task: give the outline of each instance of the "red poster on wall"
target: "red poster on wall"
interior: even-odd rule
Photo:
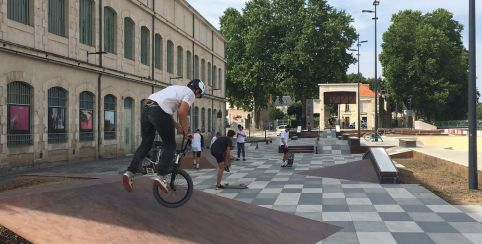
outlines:
[[[92,131],[93,129],[93,111],[91,110],[82,110],[84,109],[80,110],[80,130],[83,131]]]
[[[28,133],[30,130],[30,107],[26,105],[9,105],[9,131],[12,132]]]

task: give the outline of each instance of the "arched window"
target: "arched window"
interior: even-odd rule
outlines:
[[[155,58],[154,60],[155,68],[162,70],[162,38],[160,34],[156,34],[155,37],[155,48],[154,52]]]
[[[212,86],[212,67],[210,62],[208,62],[208,85],[211,86]]]
[[[204,132],[206,128],[205,125],[205,108],[202,108],[201,111],[201,131]]]
[[[12,20],[19,22],[26,25],[32,25],[31,22],[31,13],[33,13],[33,5],[32,0],[8,0],[7,6],[8,8],[7,13],[7,17]]]
[[[177,49],[177,76],[179,77],[183,77],[183,48],[180,46],[178,46]]]
[[[212,132],[212,113],[210,108],[208,108],[208,113],[207,111],[208,119],[208,132]]]
[[[79,137],[80,141],[90,141],[94,140],[94,132],[93,128],[94,124],[94,109],[95,105],[94,94],[88,91],[80,92],[79,107],[79,132],[80,130]]]
[[[213,88],[218,88],[217,83],[216,74],[217,68],[214,64],[213,69],[213,82],[212,80],[213,84]]]
[[[116,97],[110,94],[104,97],[104,138],[105,140],[114,139],[116,138]]]
[[[192,79],[192,55],[190,51],[187,51],[186,54],[186,76],[188,79]]]
[[[168,40],[167,43],[167,72],[173,74],[174,72],[174,63],[173,65],[174,59],[174,49],[173,51],[174,46],[172,41],[170,40]]]
[[[32,109],[32,87],[25,83],[19,81],[15,81],[7,84],[7,127],[8,125],[7,134],[7,145],[31,145],[32,143],[31,121]]]
[[[217,110],[215,109],[213,109],[212,117],[213,119],[213,132],[217,132]]]
[[[48,31],[51,33],[61,36],[65,37],[66,35],[66,23],[68,12],[66,6],[67,2],[66,4],[65,0],[49,0],[48,3]]]
[[[194,79],[199,79],[199,57],[196,55],[195,54],[194,61]]]
[[[205,60],[203,59],[201,59],[201,80],[204,81],[205,81],[205,72],[206,66],[205,68],[206,64],[205,66]]]
[[[79,7],[79,38],[81,43],[92,46],[93,44],[93,8],[94,4],[93,0],[80,0]]]
[[[134,36],[135,38],[134,30],[135,25],[132,19],[128,17],[125,17],[124,20],[124,58],[134,60],[135,40]]]
[[[114,10],[112,8],[108,7],[104,7],[104,51],[111,53],[116,54],[116,30],[117,26],[116,19],[116,14]]]
[[[217,89],[221,89],[223,83],[222,76],[223,78],[222,74],[222,71],[220,67],[218,70],[218,84]]]
[[[67,102],[67,91],[60,87],[53,87],[48,90],[48,143],[63,143],[67,141],[67,135],[66,130],[67,122],[67,112],[66,108]]]
[[[146,26],[142,26],[141,29],[141,63],[147,65],[149,65],[149,49],[150,51],[149,38],[150,34],[149,30]]]
[[[192,69],[191,71],[192,63],[192,55],[190,51],[187,51],[186,54],[186,76],[188,79],[192,79]]]
[[[193,131],[197,130],[199,127],[199,109],[200,108],[196,107],[195,106],[194,111],[192,123],[193,125],[191,129]]]

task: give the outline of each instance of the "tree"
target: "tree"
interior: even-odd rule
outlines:
[[[301,121],[302,115],[302,104],[299,102],[297,102],[289,106],[287,111],[288,115],[293,116],[295,116],[297,124],[299,125]]]
[[[427,121],[461,119],[466,117],[467,109],[467,89],[468,65],[467,52],[463,46],[461,38],[462,25],[455,21],[451,13],[443,9],[438,9],[430,13],[423,14],[419,11],[406,10],[393,15],[391,27],[383,34],[383,50],[380,56],[380,61],[383,67],[383,73],[386,80],[384,84],[386,90],[395,101],[402,101],[406,106],[411,96],[411,107],[417,111],[419,117],[424,117]]]
[[[347,73],[345,82],[348,83],[358,83],[358,82],[366,84],[367,83],[367,79],[360,74],[356,73],[350,73],[352,74],[348,74]]]
[[[221,32],[226,38],[226,52],[227,68],[226,83],[227,95],[230,102],[238,107],[259,112],[261,108],[266,108],[269,96],[289,95],[295,100],[302,101],[304,111],[306,98],[318,97],[318,83],[339,82],[346,79],[346,71],[349,65],[356,61],[346,50],[355,42],[356,36],[354,28],[350,26],[351,17],[343,11],[337,11],[322,0],[253,0],[247,2],[241,13],[234,9],[227,9],[221,19]]]

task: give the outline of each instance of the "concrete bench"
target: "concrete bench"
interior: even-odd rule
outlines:
[[[399,139],[399,146],[402,147],[416,147],[416,142],[417,140],[412,138],[409,138],[405,139]]]
[[[398,183],[399,181],[398,170],[393,162],[389,156],[386,152],[384,148],[370,148],[368,152],[364,154],[363,159],[370,159],[373,164],[375,170],[381,183]]]
[[[348,144],[350,147],[359,146],[360,146],[360,138],[352,136],[350,137],[348,137]]]

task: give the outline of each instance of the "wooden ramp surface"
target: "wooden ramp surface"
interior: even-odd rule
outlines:
[[[198,191],[194,192],[190,201],[185,205],[176,209],[165,208],[157,203],[152,194],[152,181],[146,177],[137,178],[132,193],[128,193],[123,190],[119,176],[100,179],[88,180],[68,185],[53,185],[8,192],[0,194],[0,224],[15,232],[33,243],[315,243],[340,230],[340,227],[217,196]]]

